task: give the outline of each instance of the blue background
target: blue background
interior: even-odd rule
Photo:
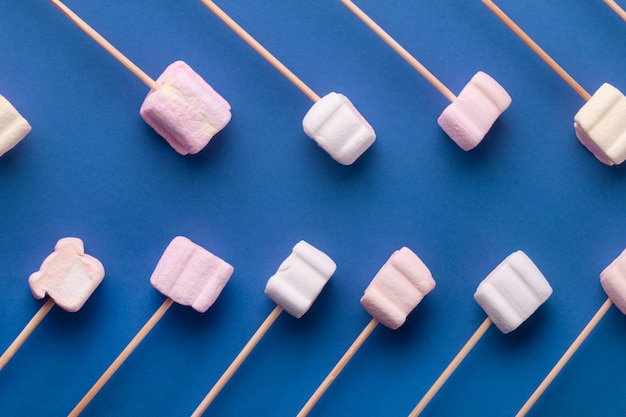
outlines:
[[[506,336],[492,327],[425,410],[423,416],[501,416],[515,413],[606,298],[597,276],[626,246],[626,166],[605,167],[577,142],[572,117],[585,102],[477,0],[356,2],[456,94],[479,69],[489,73],[508,90],[514,101],[478,148],[464,153],[440,129],[435,121],[448,101],[337,1],[222,0],[218,4],[320,95],[336,90],[348,96],[377,131],[377,142],[353,166],[340,166],[303,134],[300,121],[312,103],[196,0],[68,1],[68,5],[154,79],[174,60],[184,59],[233,105],[233,120],[199,155],[180,157],[137,114],[148,88],[75,27],[49,3],[42,0],[6,0],[0,3],[0,90],[34,126],[27,138],[0,160],[0,349],[4,350],[43,303],[31,297],[27,281],[62,236],[82,237],[87,252],[103,261],[107,277],[81,311],[72,314],[55,307],[0,375],[0,416],[65,416],[164,300],[148,279],[164,248],[175,235],[185,235],[235,266],[235,273],[215,305],[205,315],[175,304],[84,412],[86,416],[188,416],[274,306],[263,293],[265,283],[298,240],[306,240],[332,256],[339,268],[311,310],[299,321],[284,313],[209,409],[208,416],[294,416],[371,317],[358,304],[364,288],[394,250],[407,245],[427,263],[438,284],[397,332],[379,326],[312,412],[311,416],[406,415],[486,316],[472,297],[477,285],[504,257],[521,248],[534,260],[553,286],[554,294],[520,329]],[[591,93],[606,81],[626,92],[626,24],[601,1],[503,0],[498,4]],[[531,412],[531,416],[625,416],[626,318],[613,307]]]

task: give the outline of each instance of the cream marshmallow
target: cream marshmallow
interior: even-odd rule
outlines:
[[[626,315],[626,250],[624,250],[614,261],[601,272],[600,277],[601,285],[611,300],[622,313]]]
[[[31,130],[31,126],[26,120],[5,97],[0,95],[0,157],[17,145]]]
[[[395,330],[404,324],[409,313],[421,302],[423,298],[435,288],[435,282],[430,271],[418,256],[407,247],[403,247],[392,255],[378,272],[367,288],[361,300],[362,305],[368,313],[385,326]]]
[[[214,136],[227,125],[231,118],[230,104],[224,99],[192,69],[184,61],[176,61],[168,67],[156,81],[161,87],[157,90],[151,90],[141,106],[140,113],[146,122],[158,133],[179,153],[183,155],[197,153],[203,149]]]
[[[303,119],[303,131],[340,164],[349,165],[353,163],[374,143],[376,136],[372,127],[344,95],[332,92],[323,97],[312,106]]]
[[[552,294],[552,289],[545,277],[528,256],[523,251],[517,251],[510,255],[495,268],[479,285],[474,295],[476,302],[480,305],[500,331],[506,334],[516,329],[536,311]]]
[[[336,264],[329,256],[305,241],[300,241],[294,246],[291,254],[280,265],[277,272],[268,280],[264,293],[277,304],[294,317],[300,318],[308,311],[336,269]]]
[[[454,101],[446,107],[438,119],[438,124],[459,147],[466,151],[473,149],[480,143],[497,119],[509,106],[512,100],[504,88],[486,73],[478,71],[463,89]]]
[[[68,237],[59,240],[55,246],[54,252],[45,259],[38,271],[29,276],[29,285],[34,297],[38,299],[44,298],[46,294],[62,308],[70,312],[75,312],[80,309],[102,281],[105,274],[104,268],[100,261],[84,252],[84,245],[81,239]]]
[[[620,164],[626,160],[626,97],[616,88],[605,82],[577,113],[574,118],[574,125],[577,138],[601,162],[608,165]]]
[[[231,265],[185,237],[178,236],[171,241],[161,257],[150,279],[151,284],[160,292],[179,304],[190,306],[196,310],[203,313],[214,303],[233,273],[234,269]]]

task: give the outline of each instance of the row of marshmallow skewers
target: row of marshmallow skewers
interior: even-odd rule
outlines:
[[[174,302],[191,307],[200,312],[206,312],[216,301],[235,269],[228,263],[185,237],[178,236],[170,242],[157,264],[150,279],[151,284],[167,298],[159,308],[70,413],[69,416],[78,416],[167,311]],[[516,251],[503,260],[477,287],[474,298],[488,316],[411,412],[410,417],[418,416],[493,323],[504,334],[514,331],[536,311],[552,294],[552,288],[540,270],[524,252]],[[436,285],[429,269],[419,257],[406,246],[392,254],[367,287],[360,301],[365,310],[373,317],[297,415],[306,417],[379,323],[395,330],[404,324],[409,314]],[[299,319],[308,311],[336,269],[336,264],[328,255],[305,241],[299,241],[266,284],[265,293],[277,305],[191,415],[201,416],[283,311]],[[75,312],[81,308],[104,278],[104,267],[97,259],[85,253],[82,239],[65,237],[56,244],[54,252],[45,259],[39,270],[30,276],[29,282],[33,295],[39,299],[50,297],[0,358],[0,370],[4,367],[55,304],[68,311]],[[613,304],[626,314],[626,249],[599,276],[608,298],[516,416],[525,416],[559,372]]]
[[[216,134],[228,124],[231,118],[230,104],[183,61],[172,63],[156,81],[150,77],[59,0],[49,0],[66,16],[141,80],[151,89],[140,109],[141,117],[181,155],[199,153]],[[340,164],[351,165],[375,142],[376,135],[373,129],[345,95],[333,92],[321,97],[301,80],[222,10],[212,0],[200,0],[204,5],[299,89],[315,103],[303,118],[303,131]],[[503,87],[487,74],[479,71],[457,96],[350,0],[339,0],[451,102],[438,118],[439,125],[458,146],[467,151],[476,147],[484,138],[495,122],[511,103],[511,98]],[[592,96],[585,90],[490,0],[481,0],[543,59],[587,102],[574,117],[576,135],[582,144],[602,162],[608,165],[620,164],[626,160],[626,97],[616,88],[605,82]],[[0,128],[0,155],[12,148],[29,133],[30,125],[7,100],[0,96],[0,116],[5,122]],[[626,14],[613,0],[603,0],[625,20]]]

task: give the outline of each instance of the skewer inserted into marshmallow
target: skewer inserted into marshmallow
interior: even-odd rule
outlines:
[[[476,301],[488,315],[486,319],[468,341],[412,411],[410,417],[418,417],[454,371],[493,323],[501,331],[506,334],[516,329],[534,313],[551,295],[552,289],[544,276],[528,256],[523,251],[517,251],[510,255],[491,272],[479,285],[474,295]]]
[[[151,284],[164,295],[168,297],[87,393],[68,415],[74,417],[79,415],[164,315],[174,302],[191,307],[197,311],[203,313],[214,303],[233,273],[233,267],[222,259],[184,237],[178,236],[171,241],[161,257],[150,279]]]
[[[275,308],[266,319],[205,397],[191,417],[200,417],[206,410],[280,315],[284,310],[296,318],[302,317],[310,308],[336,269],[336,265],[332,259],[315,247],[304,241],[301,241],[294,246],[291,255],[283,261],[278,270],[269,280],[265,289],[265,294],[277,304]]]
[[[31,130],[31,126],[27,121],[6,98],[0,95],[0,157],[16,146]]]
[[[54,252],[45,259],[39,270],[29,276],[29,283],[33,296],[37,299],[41,299],[48,295],[49,299],[41,308],[0,358],[0,370],[4,367],[47,314],[55,304],[67,311],[72,312],[78,311],[84,304],[104,278],[104,268],[99,260],[85,253],[83,241],[73,237],[60,239],[55,246]]]
[[[333,92],[321,98],[309,87],[212,1],[208,0],[200,0],[203,4],[241,38],[310,99],[315,103],[305,116],[303,120],[303,128],[306,134],[312,139],[334,159],[341,164],[348,165],[353,163],[374,143],[376,136],[374,130],[346,96]]]
[[[574,117],[574,125],[577,138],[598,160],[607,165],[617,165],[623,163],[626,159],[626,97],[617,88],[605,83],[592,95],[591,95],[577,82],[509,17],[491,0],[481,0],[493,13],[560,76],[576,92],[587,102],[577,113]]]
[[[364,12],[350,0],[340,0],[343,4],[428,81],[452,103],[445,108],[438,120],[438,124],[461,149],[468,151],[476,147],[483,139],[497,119],[510,106],[511,98],[503,87],[487,74],[479,71],[462,90],[457,97],[423,65]]]
[[[603,304],[548,374],[522,407],[516,415],[516,417],[524,417],[531,409],[582,344],[608,311],[613,304],[624,314],[626,314],[626,250],[624,250],[614,261],[601,272],[600,277],[600,281],[601,285],[609,297]]]
[[[140,110],[141,117],[181,155],[198,153],[206,146],[213,136],[223,129],[231,119],[230,104],[184,62],[177,61],[167,67],[164,73],[155,81],[138,67],[59,0],[49,0],[56,7],[77,26],[148,86],[151,90],[145,99]]]
[[[307,416],[319,400],[376,327],[380,323],[394,330],[400,327],[405,321],[408,315],[435,286],[435,282],[430,271],[418,256],[408,248],[403,247],[392,255],[378,272],[367,288],[361,300],[361,305],[374,317],[361,333],[317,389],[297,415],[299,417]]]

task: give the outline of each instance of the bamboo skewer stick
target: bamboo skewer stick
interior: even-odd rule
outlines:
[[[303,417],[307,416],[319,400],[334,381],[370,335],[379,323],[377,319],[372,319],[356,339],[343,356],[324,380],[297,415],[297,417]]]
[[[212,1],[208,0],[200,0],[203,4],[243,40],[258,53],[303,93],[314,102],[320,101],[320,97],[309,87],[284,65],[229,16]]]
[[[69,414],[68,417],[75,417],[81,414],[81,413],[124,362],[158,322],[163,316],[173,303],[173,299],[167,298],[163,303],[135,336],[93,386]]]
[[[365,24],[389,46],[397,53],[430,83],[443,95],[451,102],[456,100],[456,95],[439,80],[423,65],[374,21],[364,12],[350,0],[340,0],[347,8]]]
[[[90,37],[111,55],[149,87],[150,89],[155,90],[159,89],[159,84],[125,56],[102,36],[77,15],[69,8],[59,0],[49,0],[58,9],[81,30]]]
[[[7,349],[0,357],[0,369],[1,371],[4,367],[11,359],[48,313],[56,304],[52,298],[49,298],[40,308],[25,327]]]
[[[585,327],[566,351],[561,358],[526,402],[516,415],[516,417],[522,417],[526,415],[567,363],[603,317],[613,304],[611,300],[607,299]]]
[[[283,308],[277,305],[274,309],[261,325],[227,369],[215,384],[200,404],[193,413],[191,417],[200,417],[206,410],[221,391],[248,356],[267,332],[282,312]]]
[[[625,21],[626,21],[626,11],[617,4],[616,1],[612,0],[604,0],[605,3],[616,13]]]
[[[418,417],[428,404],[434,397],[463,360],[490,327],[492,323],[491,319],[487,317],[454,358],[416,406],[409,415],[409,417]]]
[[[564,80],[568,85],[586,101],[590,99],[591,95],[575,80],[553,59],[534,41],[511,19],[491,0],[481,0],[487,7],[534,52]]]

